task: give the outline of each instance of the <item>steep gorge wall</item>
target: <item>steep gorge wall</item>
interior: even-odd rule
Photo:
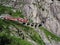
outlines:
[[[60,36],[60,1],[58,0],[16,0],[18,1],[11,0],[8,5],[9,5],[19,10],[20,8],[23,12],[24,16],[25,16],[29,19],[33,21],[35,23],[39,23],[44,22],[42,26],[44,27],[54,34],[58,36]],[[39,36],[40,34],[42,38],[46,44],[47,45],[60,45],[59,42],[55,42],[54,40],[51,40],[51,44],[49,41],[46,37],[44,33],[41,31],[38,30],[40,29],[35,29],[35,31],[39,33]],[[5,5],[4,3],[3,5]],[[13,1],[13,2],[12,3],[12,1]],[[6,3],[6,5],[7,5],[7,4]],[[36,45],[37,45],[37,44],[36,43]]]
[[[26,14],[28,18],[32,19],[33,21],[33,22],[37,23],[35,22],[40,23],[43,21],[46,22],[42,25],[45,27],[55,34],[58,35],[60,35],[60,27],[59,29],[60,25],[60,15],[59,17],[60,13],[60,1],[58,0],[27,0],[29,1],[25,0],[24,1],[24,2],[28,2],[28,3],[24,5],[23,10],[24,8],[25,14]]]

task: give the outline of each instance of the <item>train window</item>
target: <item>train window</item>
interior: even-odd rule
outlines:
[[[38,27],[42,26],[42,23],[41,25],[40,23]]]
[[[22,23],[25,24],[27,23]]]
[[[27,25],[30,25],[30,23],[27,23]]]
[[[34,26],[37,27],[37,24]]]
[[[31,24],[32,27],[34,24]]]
[[[50,0],[53,1],[55,0]]]
[[[35,27],[37,27],[38,23],[37,24],[36,22]]]
[[[33,23],[30,25],[33,26],[35,24]]]

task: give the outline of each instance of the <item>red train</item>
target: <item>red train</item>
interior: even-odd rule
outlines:
[[[9,16],[5,16],[4,19],[9,20],[21,22],[24,24],[28,23],[26,24],[29,25],[30,25],[30,22],[29,24],[28,19],[22,18],[16,18]],[[42,26],[41,22],[39,25],[36,23],[35,26],[36,28],[37,26],[38,25],[38,27]],[[31,22],[31,26],[34,26],[34,23],[32,23]]]
[[[4,19],[15,21],[26,23],[28,22],[28,19],[22,18],[14,18],[10,16],[5,16]]]

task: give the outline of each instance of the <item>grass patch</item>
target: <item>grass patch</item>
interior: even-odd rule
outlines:
[[[6,12],[8,13],[11,12],[12,7],[11,9],[11,7],[7,7],[0,5],[0,14],[2,14]]]
[[[44,31],[44,32],[46,36],[49,40],[51,39],[56,41],[60,41],[60,37],[59,37],[56,35],[50,32],[46,29],[44,27],[40,27],[41,30]]]
[[[20,38],[14,36],[8,35],[8,33],[1,32],[0,35],[0,45],[33,45],[31,43],[27,42],[27,41]]]
[[[31,35],[30,36],[32,39],[33,40],[39,44],[40,45],[45,45],[44,41],[42,39],[38,33],[34,31],[31,30]]]
[[[8,14],[9,14],[14,17],[19,17],[24,18],[24,15],[22,14],[23,13],[17,10],[15,11],[17,12],[13,12],[12,8],[13,9],[12,7],[8,7],[0,5],[0,15],[3,14],[7,13]]]

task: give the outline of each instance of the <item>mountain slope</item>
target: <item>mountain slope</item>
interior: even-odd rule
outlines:
[[[60,13],[60,10],[59,12],[60,8],[60,4],[59,1],[55,0],[48,0],[50,1],[46,0],[15,0],[17,1],[11,0],[12,1],[8,0],[9,1],[5,0],[5,1],[0,0],[0,43],[2,45],[6,45],[4,44],[9,45],[60,45],[60,15],[59,17]],[[7,16],[11,16],[15,18],[19,18],[19,17],[23,18],[27,18],[28,19],[30,23],[32,23],[36,24],[37,23],[43,25],[39,27],[34,27],[33,25],[33,27],[29,25],[25,25],[21,23],[17,22],[19,21],[14,21],[8,20],[1,18],[2,15],[2,17]],[[5,40],[9,40],[9,42],[7,41]]]

